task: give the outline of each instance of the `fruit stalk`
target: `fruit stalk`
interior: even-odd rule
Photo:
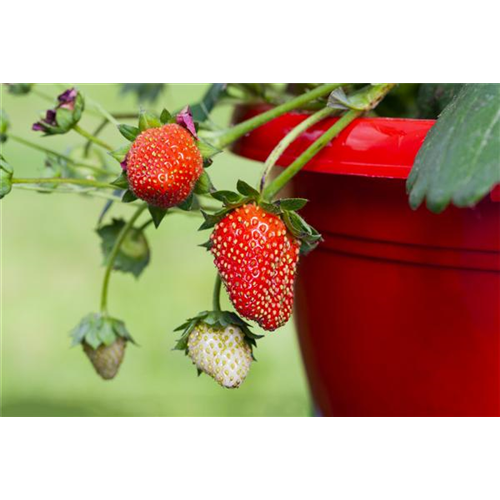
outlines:
[[[220,312],[221,310],[220,298],[221,286],[221,279],[219,274],[217,274],[216,277],[214,285],[213,296],[213,311]]]
[[[68,156],[58,152],[37,144],[18,136],[9,133],[8,138],[22,144],[44,153],[56,156],[67,162],[72,164],[78,167],[84,167],[92,170],[98,173],[109,174],[109,172],[105,170],[95,166],[92,162],[83,160],[79,160],[77,161],[72,158]]]
[[[262,191],[262,196],[264,200],[271,200],[302,168],[312,158],[322,149],[346,127],[355,119],[361,115],[363,111],[351,110],[344,115],[319,138],[272,182]]]
[[[84,179],[62,178],[12,178],[12,184],[72,184],[85,186],[99,188],[112,189],[116,189],[116,187],[108,183],[96,181],[91,179]]]
[[[357,93],[352,102],[356,104],[337,121],[300,156],[275,179],[262,191],[262,196],[264,200],[271,200],[308,162],[312,158],[354,120],[366,112],[374,108],[396,84],[377,84],[369,86],[366,90]]]
[[[129,231],[142,213],[147,208],[147,204],[142,204],[137,209],[130,219],[120,232],[110,253],[108,260],[102,285],[100,309],[103,316],[107,316],[107,303],[109,282],[114,263],[115,260],[122,244]]]
[[[109,145],[97,137],[96,137],[76,124],[76,125],[73,126],[73,130],[88,140],[89,140],[105,149],[109,151],[113,151],[113,148]]]
[[[260,191],[262,192],[265,186],[267,180],[272,169],[278,160],[288,147],[293,142],[305,131],[312,126],[333,113],[334,110],[328,107],[325,107],[308,117],[288,133],[278,144],[269,155],[265,163],[264,170],[261,178]]]
[[[293,110],[302,107],[309,102],[330,93],[337,88],[343,85],[342,83],[331,83],[322,85],[287,102],[281,105],[275,107],[263,113],[238,124],[230,129],[216,135],[205,135],[211,144],[220,149],[222,149],[246,134],[272,120],[273,119]]]

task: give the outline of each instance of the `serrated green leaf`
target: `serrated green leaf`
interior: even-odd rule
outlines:
[[[160,225],[168,210],[157,207],[149,205],[148,204],[148,209],[150,213],[153,220],[153,223],[157,229]]]
[[[122,197],[122,202],[126,203],[130,203],[137,200],[138,199],[136,195],[130,190],[126,190],[128,191],[125,191]]]
[[[135,341],[126,327],[124,322],[115,318],[110,318],[111,323],[114,331],[118,336],[123,338],[131,342],[137,346],[137,342]]]
[[[142,111],[139,116],[139,128],[141,132],[150,128],[156,128],[162,126],[160,119],[153,113],[146,111]]]
[[[415,209],[426,199],[427,206],[432,212],[440,213],[450,202],[460,207],[472,206],[488,193],[500,180],[500,84],[467,84],[443,112],[434,126],[428,134],[425,141],[416,158],[415,163],[408,179],[407,188],[410,194],[410,206]]]
[[[171,114],[168,110],[164,108],[161,113],[160,118],[161,123],[164,124],[169,123],[172,119],[173,118]]]
[[[143,231],[132,228],[126,236],[114,261],[113,269],[119,271],[132,274],[138,278],[150,261],[150,250],[149,245]],[[112,223],[104,226],[100,228],[96,231],[101,239],[101,248],[104,259],[104,264],[108,264],[108,259],[116,241],[126,222],[122,219],[113,219]]]
[[[288,198],[284,199],[280,199],[275,203],[284,210],[291,211],[296,211],[301,209],[307,204],[308,200],[301,198]]]
[[[141,130],[137,127],[125,124],[122,124],[118,126],[119,133],[120,132],[121,133],[123,137],[131,142],[135,141],[136,137],[140,134]]]
[[[126,171],[122,171],[120,175],[112,182],[110,184],[115,186],[121,189],[128,189],[129,186],[128,179]]]
[[[254,188],[244,181],[242,180],[238,180],[237,184],[237,188],[238,192],[245,196],[251,197],[252,198],[256,200],[260,198],[260,194],[259,191]]]
[[[98,333],[98,336],[101,342],[102,343],[108,346],[114,343],[116,339],[116,336],[110,321],[104,320]]]

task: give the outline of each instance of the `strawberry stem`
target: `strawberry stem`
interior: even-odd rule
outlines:
[[[12,184],[72,184],[100,188],[116,189],[116,187],[108,183],[96,181],[91,179],[58,178],[12,178]]]
[[[67,162],[77,167],[84,167],[92,170],[98,173],[106,174],[110,174],[110,172],[95,166],[91,161],[81,160],[76,160],[68,156],[53,150],[37,144],[18,136],[9,133],[8,138],[31,148],[42,152],[51,155],[58,157]]]
[[[120,232],[109,255],[103,281],[101,295],[101,303],[100,308],[103,316],[107,316],[107,303],[109,283],[112,269],[113,269],[114,263],[121,246],[130,230],[143,211],[147,208],[147,204],[143,204],[138,207],[136,211]]]
[[[97,137],[96,137],[76,124],[76,125],[73,126],[73,130],[88,140],[89,140],[105,149],[109,151],[113,151],[113,148],[109,145]]]
[[[333,139],[354,120],[360,116],[365,112],[374,108],[396,84],[376,84],[370,86],[356,94],[355,108],[354,106],[337,121],[287,168],[264,189],[262,193],[262,198],[266,201],[271,201],[281,189],[320,151]]]
[[[216,277],[214,285],[213,296],[213,310],[217,312],[221,311],[220,297],[221,285],[221,279],[219,274],[217,274]]]
[[[278,160],[289,146],[293,142],[305,131],[309,128],[334,112],[331,108],[326,107],[311,115],[299,124],[284,137],[273,150],[268,157],[265,163],[264,170],[261,178],[260,187],[260,191],[262,192],[271,171]]]
[[[241,137],[269,121],[295,109],[300,108],[309,102],[329,94],[337,88],[343,85],[342,83],[332,83],[328,84],[324,84],[285,103],[247,120],[227,130],[210,134],[204,134],[204,136],[211,144],[219,149],[226,147]]]

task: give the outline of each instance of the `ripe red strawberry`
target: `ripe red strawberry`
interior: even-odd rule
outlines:
[[[131,147],[126,160],[127,175],[131,191],[139,198],[154,206],[165,209],[178,205],[187,199],[203,171],[203,158],[191,134],[184,128],[177,124],[170,123],[160,127],[147,129],[138,135]]]
[[[215,264],[226,287],[233,305],[241,316],[259,323],[262,328],[272,331],[286,323],[291,315],[293,302],[293,287],[300,246],[300,242],[291,235],[280,217],[266,212],[256,204],[248,204],[234,210],[217,224],[211,236],[212,244],[211,251],[215,257]]]

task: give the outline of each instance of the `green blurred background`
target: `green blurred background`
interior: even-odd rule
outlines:
[[[106,382],[100,379],[79,347],[70,349],[69,331],[87,313],[98,309],[100,288],[104,269],[95,227],[105,200],[67,194],[43,194],[16,189],[1,202],[2,272],[2,290],[1,410],[3,416],[305,416],[310,414],[310,402],[293,322],[261,340],[255,353],[257,358],[245,383],[238,391],[223,389],[207,376],[197,377],[195,368],[187,357],[171,350],[176,336],[172,330],[190,316],[209,307],[215,270],[210,255],[198,245],[207,239],[207,233],[196,232],[201,220],[189,215],[169,215],[157,231],[151,225],[147,231],[153,259],[138,281],[129,274],[113,273],[109,305],[111,314],[124,320],[140,347],[129,346],[120,372],[115,380]],[[75,133],[45,138],[31,130],[31,125],[51,104],[38,95],[13,96],[2,89],[2,106],[9,115],[13,133],[62,152],[75,145],[83,144],[83,139]],[[261,171],[261,165],[226,152],[217,157],[209,172],[218,189],[234,188],[238,177],[255,184]],[[3,154],[14,168],[16,177],[38,176],[43,166],[44,154],[9,140],[3,147]],[[100,102],[108,110],[118,112],[137,111],[138,103],[134,95],[119,95],[120,85],[79,85],[85,94]],[[168,85],[157,103],[149,107],[160,111],[164,106],[173,111],[200,98],[206,89],[206,85]],[[101,136],[116,148],[125,143],[114,127],[108,127]],[[35,88],[54,98],[62,91],[60,86],[42,85]],[[213,116],[218,123],[227,123],[231,110],[226,107],[216,111]],[[100,119],[85,115],[80,124],[87,130],[94,130]],[[131,214],[130,206],[113,206],[112,215]]]

